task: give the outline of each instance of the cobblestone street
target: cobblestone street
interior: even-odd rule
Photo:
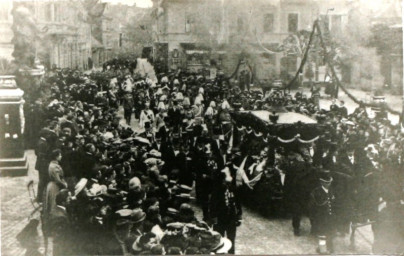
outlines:
[[[1,199],[1,254],[9,256],[25,255],[25,249],[21,247],[16,238],[17,235],[29,222],[28,218],[30,214],[34,209],[30,202],[27,185],[30,180],[34,180],[36,186],[38,177],[37,173],[34,169],[36,157],[32,149],[27,152],[28,154],[29,168],[27,176],[19,177],[3,177],[0,179]],[[39,212],[33,217],[35,218],[39,218]]]

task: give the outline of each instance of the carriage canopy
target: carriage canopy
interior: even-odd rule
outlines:
[[[309,143],[318,139],[322,132],[321,125],[314,119],[308,116],[298,113],[286,111],[272,112],[265,110],[259,110],[255,111],[241,111],[233,113],[233,120],[238,130],[246,129],[249,132],[254,132],[255,136],[259,137],[263,137],[264,140],[270,138],[276,138],[279,142],[286,143],[296,142],[305,143]]]

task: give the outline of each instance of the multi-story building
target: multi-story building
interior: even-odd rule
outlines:
[[[319,18],[325,21],[328,27],[333,30],[341,29],[347,22],[347,1],[307,0],[252,0],[248,1],[238,0],[154,0],[155,13],[153,30],[154,38],[154,56],[156,65],[163,70],[180,68],[189,70],[214,66],[228,73],[234,72],[241,52],[247,52],[254,59],[255,75],[260,78],[265,78],[271,73],[285,71],[291,74],[296,72],[302,52],[293,53],[279,50],[285,43],[286,38],[290,42],[300,45],[299,38],[295,35],[302,30],[311,30],[314,21]]]
[[[12,9],[22,6],[28,9],[36,23],[40,33],[40,38],[36,44],[37,56],[46,67],[50,68],[54,66],[61,68],[77,68],[85,70],[94,67],[100,67],[104,62],[113,57],[113,50],[120,47],[121,28],[119,19],[117,19],[117,14],[109,15],[117,8],[107,3],[103,15],[93,22],[89,22],[87,14],[81,2],[77,0],[57,0],[37,1],[27,0],[13,1],[9,1],[0,1],[0,58],[12,59],[13,46],[12,42],[13,34],[11,27],[13,23],[13,18],[11,14]],[[125,20],[125,16],[120,18]],[[124,9],[123,5],[119,8]]]
[[[382,73],[385,79],[385,84],[396,87],[401,88],[403,84],[403,59],[402,40],[403,36],[402,15],[402,1],[398,0],[388,0],[385,4],[380,10],[376,11],[372,18],[372,22],[374,26],[380,25],[388,27],[387,29],[393,34],[394,34],[394,38],[391,38],[392,41],[397,42],[396,46],[385,50],[381,55],[381,63]]]
[[[28,9],[35,20],[37,27],[40,32],[39,39],[36,43],[36,52],[37,56],[46,67],[50,68],[54,66],[61,68],[74,68],[87,69],[91,52],[91,39],[90,24],[84,22],[84,18],[83,11],[77,5],[81,3],[74,1],[54,0],[44,1],[30,1],[13,1],[14,8],[22,6]]]
[[[12,60],[13,45],[11,41],[13,37],[13,32],[11,28],[13,22],[13,18],[11,14],[12,6],[12,2],[10,1],[0,1],[0,54],[0,58],[3,58],[8,60]]]

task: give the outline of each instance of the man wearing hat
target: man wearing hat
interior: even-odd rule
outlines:
[[[63,189],[57,193],[55,200],[56,202],[56,208],[50,212],[48,227],[49,231],[49,236],[53,238],[53,255],[58,255],[75,254],[74,251],[73,238],[74,238],[72,230],[71,221],[66,210],[66,206],[69,204],[70,198],[70,193],[67,189]]]
[[[179,182],[182,184],[189,185],[187,186],[192,186],[193,180],[193,173],[194,167],[192,166],[193,158],[194,157],[191,151],[190,152],[190,147],[188,143],[182,143],[180,146],[180,150],[178,155],[176,156],[175,161],[176,165],[179,169]]]
[[[356,149],[354,145],[348,143],[346,146],[344,151],[339,154],[337,159],[337,163],[339,163],[342,168],[342,172],[352,175],[354,172],[359,171],[360,167],[360,165],[358,159],[359,156]]]
[[[170,125],[177,126],[181,124],[182,122],[183,115],[182,112],[182,107],[179,105],[177,100],[173,100],[172,105],[173,106],[168,109],[168,118]]]
[[[214,178],[218,180],[218,184],[216,185],[214,190],[212,194],[210,205],[210,213],[214,223],[214,229],[218,231],[222,236],[226,235],[226,236],[232,243],[232,248],[228,251],[230,255],[235,253],[235,244],[236,230],[238,225],[240,225],[239,218],[240,214],[237,205],[237,201],[238,201],[235,184],[236,179],[229,168],[225,168],[221,171],[217,172]]]
[[[340,114],[341,115],[346,118],[348,115],[348,111],[346,107],[345,108],[345,103],[344,101],[340,101],[340,105],[338,109],[338,111]]]
[[[132,96],[131,93],[126,93],[124,96],[123,100],[124,116],[124,117],[128,126],[129,125],[131,124],[131,120],[132,112],[134,105],[134,101]]]
[[[309,203],[311,211],[310,216],[311,221],[312,225],[312,233],[313,233],[319,236],[319,247],[318,249],[320,253],[324,253],[323,249],[323,243],[325,239],[326,245],[328,251],[332,253],[334,248],[333,247],[333,239],[336,233],[336,229],[335,200],[336,199],[333,186],[332,185],[333,178],[331,176],[329,172],[325,171],[321,172],[319,176],[320,186],[316,187],[310,194],[310,199]]]

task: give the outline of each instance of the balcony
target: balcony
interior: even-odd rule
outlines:
[[[159,41],[166,42],[174,42],[172,41],[179,42],[194,42],[195,40],[190,33],[160,33],[162,34],[158,34],[159,38]]]

